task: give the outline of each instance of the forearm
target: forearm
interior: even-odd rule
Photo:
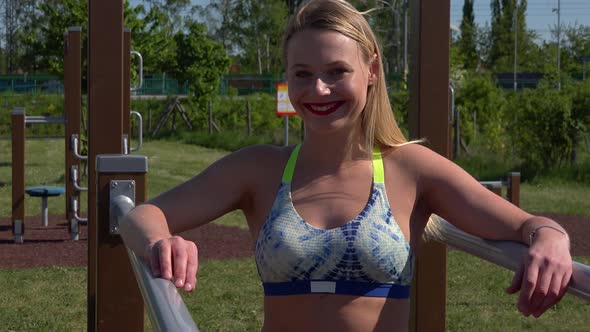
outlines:
[[[152,244],[159,240],[171,237],[165,216],[157,206],[150,204],[142,204],[131,210],[120,227],[122,232],[126,233],[125,241],[125,245],[136,253],[142,256],[146,255],[146,250],[150,244]]]

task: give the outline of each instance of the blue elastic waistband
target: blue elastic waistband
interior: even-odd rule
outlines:
[[[411,285],[402,285],[348,281],[305,280],[299,281],[273,283],[263,283],[264,292],[265,296],[283,296],[288,295],[311,294],[317,293],[326,294],[334,294],[351,295],[369,297],[379,297],[405,299],[410,297]]]

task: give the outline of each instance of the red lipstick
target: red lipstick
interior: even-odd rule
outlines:
[[[304,103],[304,105],[312,114],[320,116],[325,116],[330,114],[336,111],[340,106],[344,104],[344,101],[334,101],[336,102],[316,103]]]

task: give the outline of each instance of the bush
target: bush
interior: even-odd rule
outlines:
[[[505,129],[503,123],[504,112],[506,105],[504,97],[505,92],[496,87],[492,78],[486,75],[473,74],[465,77],[460,86],[456,87],[456,99],[455,104],[458,108],[460,113],[461,135],[467,144],[471,143],[476,136],[480,137],[485,149],[499,153],[504,154],[505,150]],[[474,127],[473,114],[476,113],[476,124]]]
[[[521,160],[523,170],[534,173],[545,171],[562,165],[570,159],[575,143],[576,137],[583,126],[580,121],[573,117],[571,98],[567,93],[558,91],[541,84],[538,89],[525,91],[511,95],[507,108],[508,131],[511,143]]]

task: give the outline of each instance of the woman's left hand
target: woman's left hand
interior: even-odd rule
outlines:
[[[572,261],[569,249],[569,237],[551,228],[540,228],[537,233],[520,267],[515,274],[511,286],[506,290],[510,295],[520,291],[517,308],[525,316],[532,315],[537,318],[561,299],[566,293],[572,273]]]

